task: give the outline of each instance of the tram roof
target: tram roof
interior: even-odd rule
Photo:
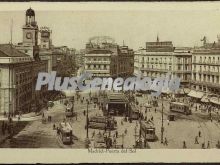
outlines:
[[[108,102],[111,103],[124,103],[124,104],[128,103],[128,100],[127,100],[125,95],[122,93],[111,93],[107,95]]]
[[[183,106],[187,106],[189,105],[184,103],[178,102],[171,102],[171,104],[181,105]]]
[[[70,124],[66,122],[65,124],[65,122],[61,122],[60,125],[61,126],[63,131],[71,131],[72,129],[71,125]]]

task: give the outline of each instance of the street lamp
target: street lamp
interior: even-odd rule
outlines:
[[[124,148],[124,133],[122,133],[122,148]]]
[[[163,143],[163,134],[164,130],[163,121],[163,97],[162,100],[162,118],[160,119],[162,119],[161,132],[161,143]]]
[[[87,114],[86,119],[86,128],[87,128],[86,132],[87,130],[86,134],[87,140],[89,138],[88,135],[88,121],[89,123],[88,118],[88,107],[89,103],[87,99],[87,111],[86,116]]]
[[[86,127],[87,131],[86,129],[86,135],[85,144],[88,149],[89,147],[89,142],[90,144],[88,133],[88,104],[89,106],[88,101],[87,99],[87,110],[86,123]]]
[[[137,127],[135,125],[135,142],[136,144],[136,139],[137,131]]]

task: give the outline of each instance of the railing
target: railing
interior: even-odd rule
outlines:
[[[110,64],[110,61],[85,61],[85,63],[90,64]]]
[[[144,67],[140,68],[140,70],[151,71],[165,72],[169,72],[168,71],[167,69],[163,69],[149,68],[142,68]]]
[[[177,73],[191,73],[193,71],[191,70],[177,70],[173,72]]]
[[[211,82],[201,81],[191,80],[191,84],[192,83],[200,85],[205,85],[211,87],[218,87],[219,89],[220,85],[219,83],[215,83]]]

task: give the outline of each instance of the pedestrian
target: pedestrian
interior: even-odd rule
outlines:
[[[114,138],[114,143],[116,146],[116,138]]]
[[[198,134],[199,136],[200,138],[201,136],[201,132],[200,130]]]
[[[205,149],[205,143],[202,143],[202,149]]]
[[[118,138],[118,131],[116,131],[116,138]]]
[[[127,127],[124,132],[125,132],[126,135],[127,133]]]
[[[195,139],[195,143],[193,144],[199,144],[198,140],[198,136],[196,136]]]
[[[4,132],[7,130],[8,126],[7,121],[4,125]]]
[[[184,140],[183,142],[183,148],[188,148],[186,146],[186,142]]]
[[[167,147],[168,143],[167,138],[165,137],[164,145],[166,145]]]
[[[151,121],[153,121],[153,115],[151,118]]]
[[[207,147],[208,148],[210,148],[210,142],[208,140]]]
[[[56,128],[55,122],[53,125],[53,130],[57,129]]]
[[[2,132],[4,136],[5,133],[5,124],[3,120],[2,125]]]
[[[95,129],[92,134],[92,139],[95,135]]]
[[[155,107],[155,112],[156,114],[157,110]]]
[[[57,128],[57,133],[59,136],[60,131],[58,127]]]
[[[84,109],[83,113],[85,117],[86,114],[86,111]]]

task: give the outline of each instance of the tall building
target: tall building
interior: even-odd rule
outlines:
[[[186,47],[176,47],[173,54],[174,57],[173,58],[173,75],[179,77],[181,80],[181,86],[183,87],[187,87],[185,88],[190,89],[190,83],[192,71],[192,48]],[[187,94],[188,92],[190,90],[187,90],[187,92],[185,91]]]
[[[0,47],[0,113],[6,112],[7,113],[17,113],[18,111],[27,112],[31,110],[32,92],[32,70],[33,58],[32,58],[28,55],[17,50],[12,46],[14,45],[6,44],[1,44]]]
[[[134,63],[134,75],[139,75],[153,78],[160,77],[169,73],[170,73],[170,78],[176,76],[177,76],[182,79],[181,80],[181,85],[184,87],[189,87],[189,81],[191,74],[191,59],[192,57],[190,48],[175,48],[172,43],[171,41],[159,41],[159,40],[158,36],[156,42],[146,42],[146,47],[145,49],[141,49],[135,52]]]
[[[128,48],[128,46],[121,46],[121,47],[117,44],[115,42],[111,37],[104,36],[100,36],[98,37],[92,37],[86,45],[85,57],[84,64],[85,62],[84,69],[86,71],[88,71],[92,73],[95,78],[96,76],[103,77],[117,77],[121,76],[123,77],[128,76],[133,74],[133,65],[134,57],[133,50]]]
[[[220,91],[220,83],[219,79],[220,73],[220,38],[218,35],[218,42],[211,43],[207,43],[206,41],[206,37],[203,38],[203,46],[194,48],[192,56],[192,76],[191,87],[192,91],[190,92],[190,96],[201,99],[203,97],[207,98],[208,99],[202,99],[207,101],[205,102],[212,102],[220,105],[220,99],[219,101]],[[217,97],[213,98],[210,97],[214,95]]]
[[[52,32],[49,27],[41,27],[40,30],[40,43],[39,56],[41,60],[47,60],[48,62],[48,69],[47,67],[48,72],[51,72],[53,69],[53,64],[56,63],[52,61],[56,61],[55,57],[52,54],[52,45],[51,34]]]

